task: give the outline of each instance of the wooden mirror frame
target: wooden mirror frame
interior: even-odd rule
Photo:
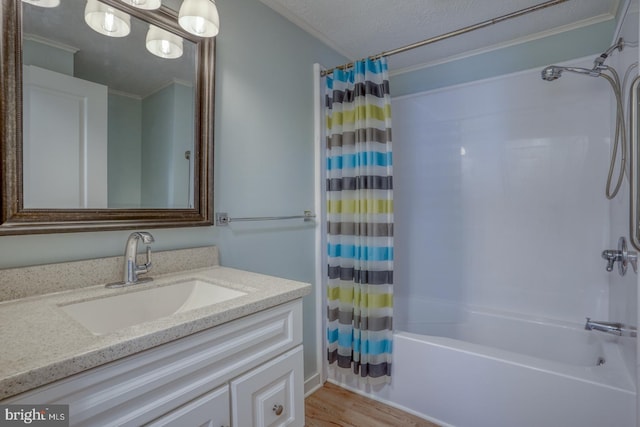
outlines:
[[[194,181],[194,207],[181,209],[25,209],[23,205],[22,152],[22,108],[22,0],[0,0],[3,4],[0,13],[0,132],[0,194],[2,199],[0,221],[0,235],[36,234],[150,228],[208,226],[213,224],[213,134],[214,112],[215,39],[201,39],[185,31],[178,25],[176,12],[164,6],[154,11],[141,10],[116,0],[100,0],[105,3],[147,22],[168,30],[196,44],[197,55],[195,97],[194,169],[196,173]]]

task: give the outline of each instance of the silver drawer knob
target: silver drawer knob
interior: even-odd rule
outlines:
[[[281,415],[284,409],[282,405],[275,404],[272,409],[277,416]]]

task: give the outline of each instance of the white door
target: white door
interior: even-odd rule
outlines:
[[[33,66],[25,66],[23,76],[23,97],[24,101],[23,132],[23,195],[25,208],[107,208],[107,87],[101,85]]]

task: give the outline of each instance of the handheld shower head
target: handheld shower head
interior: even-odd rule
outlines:
[[[604,65],[606,59],[616,50],[621,51],[625,44],[621,37],[616,44],[612,46],[599,56],[594,62],[594,66],[590,69],[579,67],[570,67],[551,65],[544,68],[541,72],[541,78],[546,81],[554,81],[561,77],[564,71],[596,77],[601,77],[608,81],[612,88],[616,99],[616,120],[614,141],[613,146],[605,192],[607,199],[611,200],[618,194],[627,168],[626,166],[627,150],[626,130],[624,120],[624,110],[622,102],[621,87],[622,86],[617,72],[614,67]],[[612,191],[612,181],[613,173],[616,167],[617,151],[619,146],[622,146],[622,151],[617,181]]]
[[[543,69],[541,74],[543,80],[550,81],[554,81],[561,77],[562,72],[565,71],[588,75],[593,77],[597,77],[601,76],[601,71],[608,69],[610,68],[604,65],[605,60],[616,50],[621,51],[625,44],[623,39],[619,38],[616,44],[610,47],[598,57],[594,60],[594,67],[590,69],[578,67],[566,67],[554,65],[551,65]]]
[[[567,67],[551,65],[542,70],[541,75],[542,79],[548,81],[552,81],[556,80],[561,77],[563,71],[565,71],[597,77],[601,74],[599,70],[595,69],[590,69],[578,67]]]

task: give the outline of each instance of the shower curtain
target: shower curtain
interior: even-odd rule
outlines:
[[[328,303],[328,360],[330,365],[348,369],[369,383],[390,382],[391,375],[393,288],[393,208],[391,114],[387,62],[385,57],[378,60],[362,60],[346,71],[337,69],[326,77],[326,173],[328,265],[327,299]]]

